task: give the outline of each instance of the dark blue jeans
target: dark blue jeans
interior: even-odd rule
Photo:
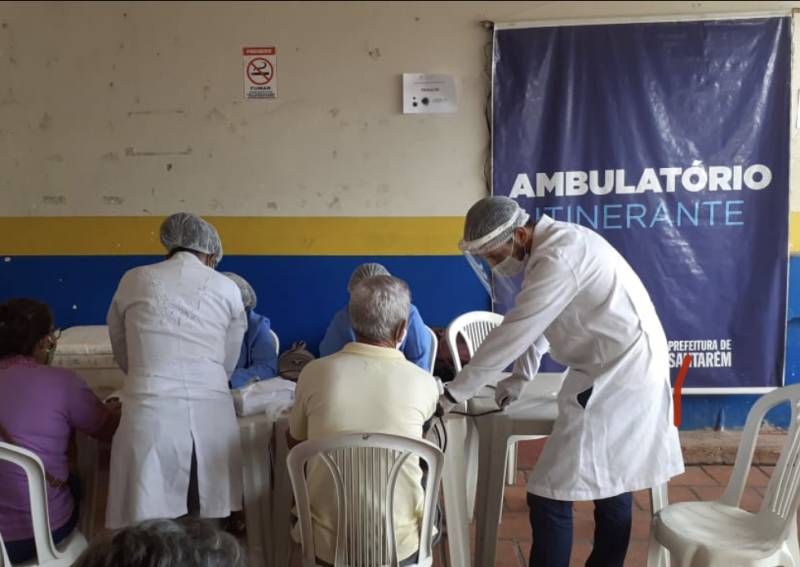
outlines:
[[[573,519],[572,502],[553,500],[528,493],[527,500],[529,507],[533,539],[529,567],[569,567],[573,536]],[[593,550],[586,563],[586,567],[622,567],[629,543],[632,520],[632,493],[626,493],[611,498],[595,501],[595,526]]]

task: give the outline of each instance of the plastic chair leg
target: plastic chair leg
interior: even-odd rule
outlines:
[[[468,423],[467,419],[461,416],[451,415],[447,418],[447,429],[448,445],[445,456],[442,485],[445,519],[447,527],[447,540],[452,566],[457,567],[469,567],[470,563],[469,533],[465,495],[466,485],[466,476],[464,468],[465,458],[465,440]],[[444,546],[442,542],[441,547],[443,554]]]
[[[274,567],[289,565],[288,561],[291,536],[290,516],[293,494],[287,464],[288,447],[286,436],[288,429],[288,418],[281,418],[275,424],[275,452],[273,464],[274,479],[273,516],[272,520],[273,528],[273,563]]]
[[[667,484],[663,484],[650,489],[651,511],[653,518],[651,525],[651,533],[650,546],[648,554],[648,567],[670,567],[670,555],[669,551],[659,543],[652,535],[654,528],[656,514],[668,505],[668,488]],[[658,547],[654,552],[653,546]],[[657,561],[654,563],[650,563],[651,560]]]
[[[653,532],[654,527],[651,522],[651,533],[648,548],[648,552],[647,567],[670,567],[669,552],[666,548],[659,543],[652,532]]]
[[[474,517],[479,465],[479,436],[476,424],[474,418],[466,418],[465,454],[466,472],[466,504],[468,521],[472,521]]]
[[[480,438],[480,445],[487,449],[480,452],[480,460],[476,507],[476,567],[493,567],[495,560],[498,526],[502,510],[502,499],[506,458],[507,441],[511,434],[511,425],[508,419],[488,416],[480,419],[477,424]]]
[[[93,537],[95,530],[95,523],[97,500],[97,482],[99,442],[78,432],[76,436],[78,463],[82,495],[78,528],[89,540]]]
[[[57,561],[52,564],[55,567],[72,565],[75,561],[88,546],[88,542],[84,536],[80,531],[74,531],[67,539],[58,544],[56,548],[61,556]],[[43,565],[46,563],[40,563]]]
[[[240,429],[242,445],[243,463],[243,490],[249,564],[253,567],[271,567],[272,559],[268,539],[264,536],[271,535],[270,465],[268,450],[272,428],[270,424],[249,423],[246,428]]]
[[[507,485],[512,486],[516,483],[517,461],[517,442],[509,444],[507,453],[506,474],[506,479],[505,481]]]
[[[786,543],[787,548],[792,561],[792,567],[800,567],[800,543],[798,540],[797,517],[794,516],[791,523]]]
[[[651,513],[653,516],[668,505],[668,488],[666,484],[660,485],[650,489]]]

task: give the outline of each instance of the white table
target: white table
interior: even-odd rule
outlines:
[[[495,560],[498,525],[501,516],[508,440],[515,436],[546,436],[551,433],[557,414],[556,396],[563,382],[564,375],[560,373],[540,373],[526,388],[522,398],[508,406],[505,411],[474,418],[479,433],[479,461],[476,503],[476,556],[475,567],[493,567]],[[469,414],[479,414],[497,409],[493,390],[486,390],[468,402]]]
[[[272,486],[273,470],[270,454],[270,448],[274,427],[274,420],[265,413],[251,416],[238,418],[242,447],[243,489],[245,517],[247,532],[247,548],[250,567],[273,567],[271,550],[273,542],[271,540],[273,528],[272,521],[273,517]]]
[[[287,434],[289,429],[288,418],[283,417],[275,424],[274,441],[274,464],[273,473],[274,477],[273,520],[271,543],[273,551],[272,559],[274,567],[289,566],[289,552],[291,544],[291,508],[293,500],[293,494],[287,466],[288,446]]]
[[[442,476],[442,492],[444,504],[444,512],[447,529],[447,538],[450,557],[450,566],[455,567],[467,567],[471,565],[470,557],[469,524],[467,510],[467,501],[465,497],[467,488],[465,445],[467,430],[467,417],[452,415],[446,419],[447,446],[444,455],[445,459]]]

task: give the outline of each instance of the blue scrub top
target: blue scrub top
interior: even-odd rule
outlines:
[[[230,378],[231,387],[235,389],[240,388],[256,376],[262,380],[277,376],[277,355],[274,341],[270,332],[270,320],[250,310],[247,313],[248,323],[248,328],[244,336],[240,357],[236,369]]]
[[[415,364],[429,373],[432,353],[432,340],[417,309],[412,303],[410,308],[407,335],[400,349],[404,354],[406,359]],[[319,348],[321,356],[327,356],[339,351],[345,344],[355,341],[356,337],[351,324],[347,307],[337,312],[326,331]]]

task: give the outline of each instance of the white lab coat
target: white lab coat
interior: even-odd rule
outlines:
[[[601,499],[656,486],[683,472],[683,461],[677,432],[673,420],[666,338],[654,307],[643,284],[624,258],[600,235],[579,225],[555,221],[543,215],[534,227],[532,247],[521,291],[500,325],[488,335],[471,360],[447,388],[458,401],[470,398],[484,386],[497,380],[500,372],[516,361],[514,371],[532,380],[548,341],[552,358],[570,368],[557,399],[559,414],[551,434],[528,482],[529,493],[562,501]],[[585,408],[578,402],[577,395],[592,387],[592,391]]]
[[[187,496],[193,447],[196,454],[201,516],[211,518],[226,517],[233,511],[242,509],[241,445],[234,407],[227,381],[238,359],[247,322],[239,289],[233,281],[206,266],[192,253],[181,252],[162,262],[129,270],[122,278],[108,313],[109,332],[115,359],[126,374],[122,394],[123,409],[121,422],[112,443],[106,525],[114,530],[146,519],[178,517],[187,514]]]

